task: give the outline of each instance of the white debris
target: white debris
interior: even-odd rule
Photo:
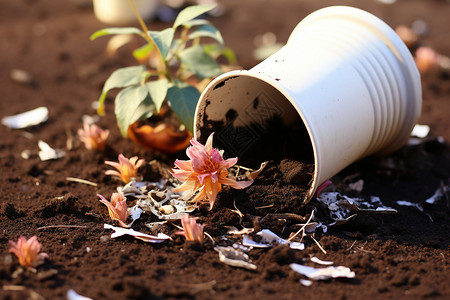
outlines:
[[[48,144],[41,140],[38,140],[38,145],[40,149],[39,154],[40,159],[43,161],[58,159],[63,157],[66,155],[65,151],[59,149],[55,149],[51,148]]]
[[[291,249],[300,250],[304,250],[306,246],[302,243],[296,242],[291,242],[280,237],[268,229],[264,229],[257,233],[261,238],[260,242],[257,242],[252,239],[251,236],[245,234],[243,237],[243,241],[242,243],[244,246],[256,248],[267,248],[271,247],[275,245],[284,244],[290,244]]]
[[[70,300],[93,300],[93,299],[88,297],[82,296],[75,292],[74,290],[70,289],[69,289],[67,293],[67,299]]]
[[[139,219],[143,211],[139,206],[135,205],[129,209],[129,216],[131,217],[132,221],[129,225],[130,227],[134,222],[135,220]]]
[[[302,265],[294,263],[290,264],[290,266],[294,271],[306,276],[311,279],[316,280],[325,280],[333,278],[354,278],[355,274],[350,268],[342,266],[337,266],[335,267],[331,266],[324,268],[316,268]]]
[[[355,191],[360,192],[363,190],[364,185],[364,181],[365,180],[361,179],[357,181],[352,183],[349,183],[349,188]]]
[[[431,197],[425,200],[426,203],[430,204],[434,204],[439,200],[442,198],[447,197],[447,194],[450,190],[449,186],[448,185],[444,185],[442,184],[435,192]]]
[[[427,137],[430,131],[430,127],[427,125],[422,125],[416,124],[418,125],[415,125],[411,133],[411,137],[412,136],[420,138],[424,138]]]
[[[249,258],[247,254],[245,254],[242,250],[233,248],[234,247],[222,247],[218,246],[214,248],[219,254],[219,260],[224,263],[231,266],[236,267],[245,268],[251,270],[256,270],[257,266],[249,262]]]
[[[312,285],[314,283],[310,280],[305,279],[301,279],[299,280],[301,284],[308,287]]]
[[[311,260],[312,262],[322,265],[332,265],[335,264],[331,261],[326,261],[320,260],[320,259],[316,257],[312,257]]]
[[[10,128],[15,129],[21,129],[37,125],[42,123],[48,120],[48,109],[45,107],[38,107],[38,108],[22,113],[15,115],[2,118],[2,124]]]
[[[370,197],[370,202],[368,202],[364,199],[360,198],[351,198],[338,192],[330,192],[326,193],[323,193],[316,199],[327,206],[329,210],[330,216],[335,222],[326,225],[330,226],[343,224],[356,217],[358,213],[397,213],[397,210],[383,205],[379,197],[373,196]]]
[[[125,235],[130,235],[145,242],[156,243],[160,243],[168,239],[170,239],[170,237],[165,234],[159,232],[157,236],[150,235],[136,231],[132,229],[128,229],[120,227],[116,227],[108,224],[104,224],[104,228],[107,229],[111,229],[115,232],[111,234],[111,238],[114,238],[119,237]]]

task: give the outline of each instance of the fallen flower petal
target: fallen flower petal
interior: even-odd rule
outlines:
[[[47,107],[38,107],[38,108],[12,116],[7,116],[1,119],[1,123],[6,126],[13,129],[20,129],[29,127],[40,124],[48,120],[48,115],[49,113]]]
[[[174,177],[183,182],[174,192],[184,192],[186,198],[191,198],[197,191],[198,193],[191,201],[198,202],[205,200],[209,201],[210,205],[210,209],[212,209],[218,193],[222,188],[222,185],[228,185],[234,188],[239,189],[246,188],[252,184],[254,180],[246,181],[236,181],[235,178],[228,177],[229,173],[227,169],[231,167],[237,163],[238,158],[223,159],[222,152],[217,149],[212,147],[213,133],[208,137],[206,144],[204,145],[191,138],[191,146],[187,148],[186,153],[191,160],[184,161],[180,160],[175,160],[175,167],[171,173]]]
[[[42,244],[37,241],[37,237],[34,236],[27,240],[24,236],[20,236],[17,242],[9,241],[11,245],[9,252],[14,253],[17,257],[21,266],[28,268],[36,267],[44,262],[44,259],[49,256],[45,253],[39,253],[41,249]]]
[[[196,219],[191,217],[187,214],[185,214],[181,220],[183,231],[180,231],[176,233],[185,236],[186,240],[189,241],[195,242],[202,243],[204,239],[204,234],[203,230],[205,225],[197,224]]]
[[[119,177],[125,184],[129,183],[133,178],[137,178],[137,171],[140,166],[142,166],[145,160],[143,159],[138,160],[137,155],[129,159],[124,156],[123,154],[119,154],[118,158],[120,163],[109,161],[105,161],[105,164],[112,166],[117,169],[117,171],[113,170],[109,170],[104,173],[107,175],[111,175]]]
[[[109,130],[104,130],[95,124],[90,124],[84,121],[83,125],[83,129],[78,129],[78,135],[80,139],[88,150],[104,151],[106,147],[106,140],[110,134]]]
[[[124,195],[120,193],[113,193],[111,197],[111,202],[110,202],[100,194],[97,194],[98,197],[101,198],[100,202],[106,205],[108,209],[109,214],[112,220],[118,221],[119,225],[126,228],[132,226],[125,223],[128,218],[129,214],[127,206],[126,199]]]
[[[114,238],[119,237],[125,235],[130,235],[145,242],[156,243],[160,243],[168,239],[170,239],[170,237],[162,233],[158,233],[158,235],[156,236],[150,235],[136,231],[132,229],[127,229],[119,227],[116,227],[108,224],[104,224],[104,229],[111,229],[115,232],[111,234],[111,238]]]

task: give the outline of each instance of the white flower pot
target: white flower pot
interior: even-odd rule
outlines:
[[[201,141],[205,140],[211,131],[215,131],[215,138],[230,156],[247,157],[237,163],[245,166],[247,159],[259,153],[270,153],[270,148],[276,146],[269,141],[258,143],[271,128],[270,118],[280,118],[288,129],[299,117],[304,125],[304,134],[296,137],[309,151],[297,150],[305,155],[310,155],[315,167],[312,183],[304,201],[309,201],[319,185],[355,161],[372,154],[385,154],[399,149],[406,141],[420,114],[422,100],[420,76],[410,52],[393,30],[381,20],[369,13],[352,7],[337,6],[320,9],[308,16],[297,25],[285,46],[275,54],[248,71],[233,71],[218,77],[204,90],[198,102],[194,123],[194,137]],[[267,155],[266,160],[272,159]]]
[[[93,0],[94,13],[98,20],[106,24],[111,25],[127,25],[138,22],[135,15],[128,0]],[[159,0],[133,0],[134,5],[142,18],[147,21],[154,17],[158,8]]]

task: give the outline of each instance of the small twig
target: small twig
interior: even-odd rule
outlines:
[[[357,240],[356,239],[348,249],[347,247],[347,251],[350,251],[353,247],[355,244]]]
[[[314,214],[314,209],[311,213],[310,217],[309,218],[305,224],[292,236],[289,239],[288,237],[288,241],[291,241],[293,239],[303,231],[304,233],[304,230],[308,224],[309,224],[312,219]]]
[[[318,241],[312,236],[310,236],[313,241],[314,241],[321,251],[325,254],[327,254],[326,250],[322,247]]]
[[[215,242],[211,235],[206,232],[203,233],[212,241],[213,245],[214,246],[215,246]]]
[[[89,228],[88,226],[78,225],[49,225],[47,226],[43,226],[36,229],[39,230],[50,228]]]
[[[263,209],[273,207],[274,205],[272,202],[271,204],[263,205],[264,206],[255,207],[255,209]]]
[[[98,184],[90,181],[78,178],[70,177],[66,177],[67,182],[68,181],[71,181],[79,183],[81,183],[89,185],[94,186],[96,187],[97,185]]]

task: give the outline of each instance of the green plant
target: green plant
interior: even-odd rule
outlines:
[[[198,81],[215,77],[222,73],[222,67],[217,61],[218,56],[223,56],[231,63],[235,62],[234,53],[228,48],[224,47],[223,39],[219,31],[208,21],[197,17],[213,9],[215,5],[199,5],[187,7],[179,13],[172,27],[159,31],[149,31],[135,9],[132,0],[129,0],[143,29],[133,27],[117,28],[108,28],[97,31],[91,37],[91,41],[105,35],[134,34],[144,38],[147,43],[133,52],[134,57],[139,61],[147,60],[147,64],[121,68],[113,72],[105,82],[99,101],[98,114],[104,114],[104,102],[107,94],[111,89],[118,88],[122,89],[115,98],[115,113],[122,135],[126,138],[129,125],[141,120],[149,118],[155,113],[159,112],[165,101],[186,127],[192,132],[194,112],[200,93],[196,87],[185,82],[194,76]],[[213,43],[200,43],[200,38],[209,38]],[[151,67],[149,56],[156,60],[156,66]]]

